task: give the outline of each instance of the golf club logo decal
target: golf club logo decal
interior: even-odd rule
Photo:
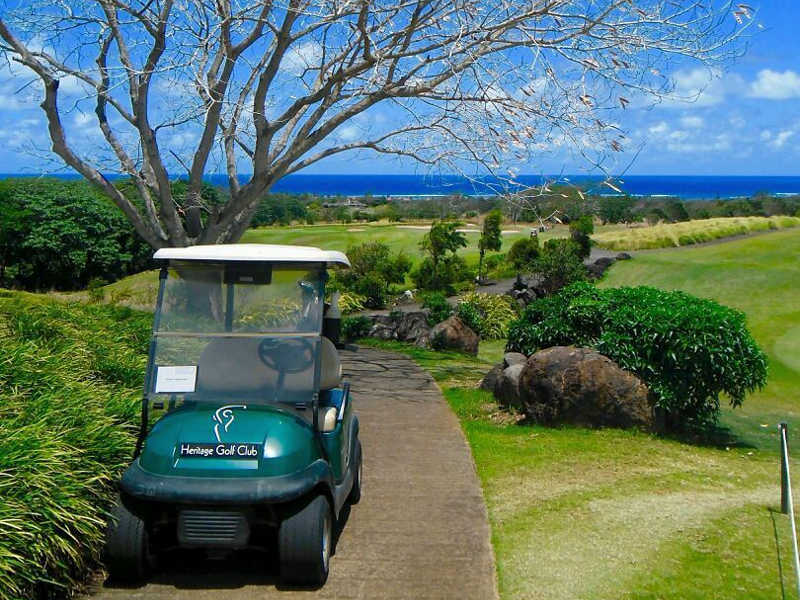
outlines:
[[[232,409],[240,408],[246,410],[246,405],[225,405],[216,410],[214,415],[212,418],[216,423],[214,426],[214,431],[217,441],[221,443],[222,442],[219,429],[220,425],[222,425],[225,433],[236,418]]]

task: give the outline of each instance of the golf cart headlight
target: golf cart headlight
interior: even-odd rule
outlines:
[[[282,447],[276,439],[272,438],[267,438],[266,442],[264,445],[264,450],[263,454],[264,458],[274,458],[280,456],[282,451]]]

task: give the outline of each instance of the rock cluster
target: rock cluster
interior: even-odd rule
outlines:
[[[630,260],[631,256],[630,254],[623,252],[616,255],[616,257],[601,257],[586,266],[590,278],[598,279],[602,277],[606,270],[617,261],[624,260]]]
[[[372,325],[368,335],[379,339],[404,341],[409,342],[421,347],[428,347],[430,343],[431,328],[427,321],[427,313],[423,311],[404,312],[398,311],[387,315],[377,314],[369,315]]]
[[[501,405],[522,411],[530,420],[544,424],[568,423],[588,426],[635,427],[651,429],[654,423],[648,388],[634,375],[622,369],[608,358],[591,349],[568,346],[558,346],[542,350],[528,357],[515,353],[506,354],[503,362],[492,369],[481,383],[481,388],[491,391]]]
[[[367,336],[387,340],[394,340],[412,343],[420,347],[431,347],[442,350],[453,350],[468,353],[473,355],[477,354],[479,342],[479,336],[457,317],[453,316],[438,324],[432,328],[428,323],[426,311],[414,311],[406,312],[398,311],[387,314],[379,314],[367,315],[372,324]]]

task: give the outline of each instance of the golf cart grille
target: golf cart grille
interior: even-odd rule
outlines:
[[[184,510],[180,512],[178,523],[178,539],[180,544],[186,546],[225,547],[241,547],[247,544],[250,532],[248,522],[244,514],[237,512],[228,512],[204,510]]]

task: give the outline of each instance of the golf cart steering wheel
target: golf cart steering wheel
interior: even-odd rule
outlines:
[[[315,360],[313,344],[306,338],[296,338],[289,340],[266,338],[259,343],[258,350],[258,358],[270,369],[289,374],[304,372]]]

